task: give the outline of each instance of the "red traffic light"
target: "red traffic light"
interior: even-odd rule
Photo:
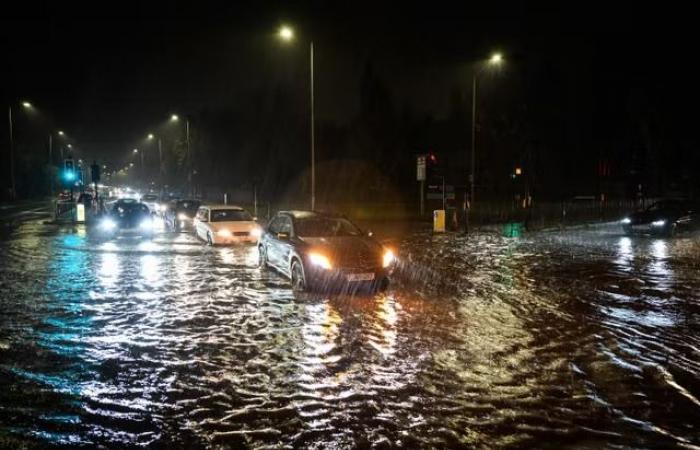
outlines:
[[[430,161],[434,163],[437,161],[436,155],[431,153],[429,156]]]

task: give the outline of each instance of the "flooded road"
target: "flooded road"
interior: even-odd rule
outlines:
[[[621,448],[700,448],[700,238],[684,237],[669,240],[623,237],[614,229],[532,234],[520,239],[506,239],[486,233],[467,238],[415,232],[395,239],[401,259],[391,288],[384,294],[357,297],[309,295],[295,298],[287,281],[275,273],[258,267],[255,247],[210,248],[186,234],[163,233],[150,240],[99,240],[81,227],[58,228],[32,218],[15,226],[0,239],[0,446],[158,448]]]

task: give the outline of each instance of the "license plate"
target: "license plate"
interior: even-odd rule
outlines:
[[[359,273],[355,274],[348,274],[347,276],[347,280],[351,282],[358,281],[370,281],[374,280],[375,274],[373,273]]]

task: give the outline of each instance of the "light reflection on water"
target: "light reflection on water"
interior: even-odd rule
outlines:
[[[8,271],[2,281],[16,292],[26,289],[26,297],[7,295],[0,305],[0,381],[11,388],[0,391],[0,404],[8,413],[0,417],[0,434],[9,428],[44,441],[91,446],[150,446],[167,448],[248,447],[344,448],[363,445],[411,448],[535,447],[592,442],[593,447],[616,445],[629,447],[664,446],[693,438],[697,378],[697,308],[683,301],[698,301],[693,285],[680,287],[677,279],[697,280],[697,266],[680,266],[676,258],[677,241],[602,237],[605,248],[573,256],[565,245],[505,241],[491,237],[450,247],[448,239],[402,243],[403,263],[431,280],[417,279],[378,295],[311,295],[294,298],[288,283],[276,273],[258,268],[256,247],[206,247],[186,234],[158,236],[153,242],[124,239],[90,244],[87,236],[58,234],[31,248],[38,288]],[[1,245],[2,256],[22,262],[23,253]]]

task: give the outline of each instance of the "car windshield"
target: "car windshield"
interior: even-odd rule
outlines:
[[[335,218],[316,217],[296,220],[295,231],[298,236],[303,237],[327,237],[350,236],[358,236],[362,234],[361,230],[349,221],[342,218]]]
[[[149,210],[147,206],[143,204],[139,203],[131,202],[123,202],[115,205],[113,212],[119,216],[134,214],[148,214]]]
[[[190,212],[194,213],[199,207],[200,206],[200,202],[196,201],[192,201],[186,200],[188,201],[177,201],[175,209],[178,211]]]
[[[240,221],[252,221],[253,219],[251,215],[247,211],[243,210],[229,209],[216,209],[211,211],[211,222],[217,222]]]
[[[681,209],[683,207],[683,203],[678,201],[660,201],[654,203],[646,209],[648,211],[652,212],[661,211],[673,211]]]

